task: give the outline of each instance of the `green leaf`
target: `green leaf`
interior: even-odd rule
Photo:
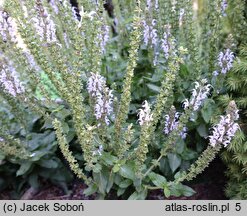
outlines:
[[[208,132],[206,128],[205,124],[201,124],[197,127],[197,131],[201,137],[205,138],[208,137]]]
[[[115,174],[114,183],[118,185],[120,184],[123,178],[118,174]]]
[[[64,134],[68,134],[69,130],[70,130],[69,126],[66,122],[62,122],[62,126],[63,132]]]
[[[90,185],[87,189],[85,189],[83,193],[85,196],[89,196],[97,192],[98,188],[96,184],[94,184]]]
[[[53,126],[52,121],[49,117],[48,119],[46,119],[44,124],[42,128],[40,129],[53,129]]]
[[[168,155],[168,159],[169,165],[173,173],[181,164],[181,159],[177,154],[169,153]]]
[[[196,151],[198,152],[202,152],[205,147],[205,144],[202,142],[197,142],[196,145]]]
[[[93,167],[93,172],[98,173],[100,173],[102,169],[102,168],[101,164],[98,163],[94,165],[96,166]],[[90,169],[87,169],[88,170],[90,171]],[[84,168],[86,169],[86,167]]]
[[[106,192],[106,190],[108,182],[109,174],[108,170],[104,168],[100,173],[95,173],[94,171],[93,176],[93,178],[96,183],[98,186],[99,191],[101,194],[105,194]]]
[[[174,196],[178,197],[182,195],[181,190],[181,184],[172,184],[172,186],[171,184],[169,188],[170,190],[170,191],[171,194],[169,195]]]
[[[119,171],[120,175],[124,177],[125,178],[126,178],[130,179],[134,181],[135,178],[134,165],[133,163],[128,163],[130,164],[125,164],[121,166]]]
[[[42,148],[47,147],[49,148],[52,147],[52,143],[56,140],[56,137],[54,132],[47,131],[43,133],[32,133],[30,134],[31,140],[27,142],[29,146],[31,151]]]
[[[148,88],[155,92],[159,93],[160,91],[160,87],[156,85],[152,84],[148,83],[150,84],[147,84]]]
[[[38,179],[38,174],[35,173],[35,174],[30,175],[28,179],[28,181],[31,186],[32,187],[36,189],[37,188],[39,188],[39,184],[40,186]]]
[[[58,162],[56,160],[52,159],[48,160],[47,159],[43,159],[37,163],[39,164],[39,165],[46,168],[54,168],[54,169],[58,167]]]
[[[117,157],[114,156],[107,152],[103,152],[101,158],[106,166],[111,166],[117,161]]]
[[[120,166],[122,165],[119,164],[115,164],[112,170],[113,170],[114,173],[116,173],[120,170]]]
[[[190,149],[186,148],[184,152],[182,154],[182,159],[187,161],[190,160],[194,159],[198,157],[198,153]]]
[[[182,195],[183,195],[187,197],[191,196],[196,193],[193,189],[185,185],[184,184],[181,191]]]
[[[143,189],[142,191],[138,193],[139,192],[135,192],[127,199],[130,200],[145,200],[147,195],[147,189]]]
[[[53,181],[54,182],[68,182],[72,181],[73,177],[72,173],[67,168],[62,165],[57,168],[55,169],[50,169],[50,173],[51,171],[52,173],[50,177]],[[46,171],[47,173],[47,170]]]
[[[120,181],[119,187],[122,188],[126,188],[133,183],[132,182],[130,179],[126,179],[124,180],[121,182]]]
[[[58,109],[52,112],[56,114],[54,115],[61,120],[63,120],[70,115],[71,115],[71,112],[63,107],[64,106],[60,106],[57,108]]]
[[[118,198],[120,196],[124,193],[126,189],[124,188],[118,188],[117,193]]]
[[[150,172],[148,176],[154,185],[159,187],[163,188],[164,186],[167,182],[166,178],[160,175],[153,172]]]
[[[160,170],[164,176],[165,176],[169,175],[170,169],[169,162],[168,164],[168,159],[166,158],[162,158],[160,161],[160,167],[159,165],[160,169]]]
[[[169,188],[167,187],[168,186],[164,187],[164,191],[163,189],[165,197],[169,198],[171,196],[171,192]]]
[[[209,122],[214,112],[216,105],[215,107],[215,103],[214,100],[210,99],[207,99],[204,104],[203,108],[201,110],[202,116],[206,123],[210,123]]]
[[[143,190],[142,185],[142,180],[140,178],[136,178],[133,182],[135,188],[138,193],[141,192],[142,188]]]
[[[73,140],[76,135],[76,133],[74,129],[70,128],[70,129],[66,137],[68,143],[69,143]]]
[[[28,162],[23,162],[20,167],[16,174],[16,176],[19,176],[24,174],[29,171],[32,165],[32,163]]]
[[[180,154],[184,151],[185,147],[185,143],[183,139],[181,138],[179,138],[176,144],[176,153]]]
[[[183,174],[183,173],[179,171],[180,172],[176,172],[175,176],[174,174],[174,179],[179,179]]]
[[[4,154],[0,152],[0,160],[4,160],[5,159],[5,155]]]
[[[129,200],[138,200],[139,195],[138,192],[134,192],[128,199]]]
[[[27,119],[28,123],[28,127],[30,131],[34,128],[32,127],[35,127],[35,123],[38,122],[38,121],[41,117],[41,115],[36,115],[38,114],[34,115],[28,115],[28,121]]]
[[[109,176],[107,185],[106,190],[107,193],[109,193],[114,183],[115,174],[113,173],[112,172]]]

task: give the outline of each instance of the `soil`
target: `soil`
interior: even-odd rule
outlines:
[[[227,199],[224,194],[224,190],[226,182],[226,179],[224,173],[226,168],[219,158],[216,158],[204,172],[196,178],[196,181],[186,184],[193,188],[196,192],[193,196],[189,197],[169,197],[168,200],[223,200]],[[21,199],[38,200],[92,200],[96,199],[96,195],[94,195],[87,197],[82,193],[86,188],[85,184],[78,180],[75,180],[69,187],[70,193],[66,194],[63,189],[50,183],[46,183],[46,184],[41,190],[37,191],[30,188],[23,194]],[[165,198],[162,190],[156,190],[149,193],[147,199],[150,200],[163,200],[168,198]],[[0,199],[3,200],[12,199],[10,191],[5,190],[4,192],[0,193]],[[114,200],[118,198],[114,194],[109,198]]]

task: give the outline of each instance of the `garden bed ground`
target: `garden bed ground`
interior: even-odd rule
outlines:
[[[219,158],[216,158],[204,172],[197,178],[196,182],[192,182],[191,186],[196,192],[196,194],[190,197],[171,197],[168,199],[191,200],[221,200],[226,199],[224,194],[224,190],[226,182],[226,178],[224,177],[224,173],[226,168]],[[36,192],[29,189],[22,197],[22,199],[43,200],[82,200],[95,199],[96,196],[84,197],[83,192],[86,187],[81,181],[75,180],[69,187],[70,193],[66,195],[62,188],[53,185],[47,182],[44,187],[40,191]],[[149,193],[147,199],[152,200],[161,200],[165,199],[164,195],[162,190],[156,190]],[[4,192],[0,193],[0,199],[11,199],[11,194],[9,190],[5,190]],[[114,195],[109,199],[118,199]]]

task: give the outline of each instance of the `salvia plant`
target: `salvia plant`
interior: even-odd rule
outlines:
[[[205,1],[210,12],[206,13],[208,18],[202,33],[197,31],[197,13],[193,6],[193,0],[179,1],[166,0],[148,1],[112,1],[114,13],[111,18],[104,9],[105,1],[77,0],[78,6],[74,7],[66,0],[43,0],[31,1],[7,0],[0,12],[0,28],[1,50],[0,54],[1,68],[0,80],[1,96],[21,123],[24,110],[42,115],[46,122],[52,122],[61,152],[76,176],[84,181],[88,188],[84,193],[88,195],[97,192],[100,198],[105,198],[112,190],[117,191],[118,196],[124,195],[131,199],[145,199],[149,190],[162,189],[167,197],[193,194],[193,190],[182,183],[193,179],[207,167],[222,147],[228,146],[239,127],[236,122],[239,116],[235,102],[231,101],[225,113],[220,116],[206,138],[208,145],[198,158],[188,169],[179,171],[173,163],[173,178],[167,178],[158,171],[162,159],[167,158],[174,161],[177,144],[188,137],[188,124],[198,121],[198,116],[205,103],[215,94],[214,81],[221,78],[217,75],[226,73],[231,69],[234,55],[230,48],[221,50],[218,44],[222,19],[226,16],[225,12],[226,8],[225,1]],[[140,50],[147,51],[153,73],[160,73],[160,86],[154,101],[147,98],[140,104],[135,117],[129,115],[134,80],[140,57]],[[1,121],[0,134],[1,151],[6,155],[16,157],[25,161],[33,157],[24,141],[29,136],[24,121],[22,137],[12,136],[8,122]],[[107,82],[105,58],[110,56],[111,46],[117,44],[117,52],[123,52],[123,43],[128,44],[128,50],[123,78],[121,85]],[[185,93],[177,106],[174,101],[176,82],[180,80],[181,67],[187,67],[191,72],[190,79],[194,78],[191,92]],[[69,143],[68,130],[64,125],[66,120],[53,114],[64,108],[69,109],[73,128],[76,135],[76,144],[81,147],[82,163],[74,153]],[[41,84],[44,73],[60,98],[55,100],[51,96],[50,90]],[[158,152],[152,153],[157,139],[161,140]],[[43,103],[50,107],[53,111],[48,111]],[[37,90],[42,97],[37,97]]]

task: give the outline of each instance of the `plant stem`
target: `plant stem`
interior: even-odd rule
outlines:
[[[170,148],[171,147],[166,147],[162,152],[158,159],[157,158],[156,163],[153,163],[153,164],[145,173],[142,178],[143,179],[155,168],[157,163],[160,162],[160,161],[163,157],[167,155],[168,151]]]

